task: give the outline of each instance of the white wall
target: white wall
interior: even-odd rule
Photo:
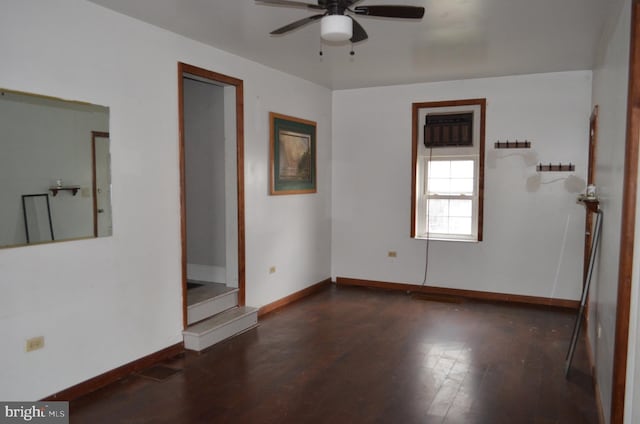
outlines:
[[[422,284],[425,261],[425,242],[410,239],[411,159],[411,103],[416,102],[478,98],[487,98],[484,224],[484,242],[474,243],[430,241],[427,285],[453,288],[567,299],[578,299],[581,287],[584,208],[576,203],[576,193],[570,193],[564,180],[548,183],[554,179],[567,177],[564,173],[545,173],[540,187],[526,186],[529,178],[536,175],[536,159],[545,162],[570,162],[576,165],[575,177],[585,180],[591,91],[591,71],[582,71],[338,91],[333,95],[333,211],[332,276],[417,284]],[[494,141],[530,140],[532,151],[494,150]],[[397,251],[397,258],[386,257],[389,250]]]
[[[608,422],[611,409],[611,384],[615,333],[616,309],[620,246],[621,216],[626,123],[630,14],[630,0],[624,0],[621,8],[620,1],[612,11],[612,18],[603,38],[603,46],[598,63],[594,70],[593,85],[593,105],[599,105],[598,132],[595,179],[603,212],[603,227],[596,271],[593,277],[590,298],[589,337],[594,355],[596,371],[605,418]],[[596,332],[599,325],[601,329],[601,334],[599,339]]]
[[[204,279],[187,274],[191,279],[224,283],[226,279],[225,210],[225,154],[224,87],[188,79],[184,79],[185,166],[186,188],[187,234],[187,252],[188,270],[194,266],[207,269],[213,278]],[[213,277],[218,268],[220,277]]]
[[[0,334],[3,338],[0,353],[0,400],[27,400],[41,398],[160,349],[181,341],[182,322],[180,272],[177,64],[178,60],[244,80],[246,235],[246,277],[247,303],[259,307],[330,276],[331,192],[330,156],[331,91],[80,0],[4,0],[0,20],[0,87],[85,101],[110,107],[113,201],[113,237],[21,248],[0,250]],[[311,195],[268,197],[268,114],[270,110],[318,121],[318,194]],[[44,334],[45,349],[25,354],[25,338]],[[277,273],[268,275],[269,265],[277,265]]]
[[[239,287],[238,250],[238,194],[237,189],[238,185],[237,160],[237,137],[236,126],[237,122],[236,109],[236,87],[232,86],[224,86],[224,106],[225,172],[226,183],[225,192],[225,210],[226,226],[225,230],[226,248],[225,259],[226,257],[225,282],[228,287]]]

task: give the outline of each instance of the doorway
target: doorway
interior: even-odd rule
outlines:
[[[591,114],[589,124],[588,158],[587,167],[587,185],[595,185],[596,181],[595,177],[596,165],[597,138],[598,126],[598,105],[595,105]],[[589,208],[585,208],[585,224],[584,243],[583,266],[583,287],[587,283],[587,279],[591,250],[592,246],[594,226],[593,213]],[[584,317],[587,321],[589,318],[589,302],[587,300]]]
[[[93,211],[93,229],[94,237],[100,237],[107,236],[112,234],[111,199],[111,186],[110,173],[109,132],[92,131],[92,177]]]
[[[187,290],[190,285],[224,286],[238,289],[238,306],[245,304],[244,229],[243,85],[242,80],[179,62],[178,67],[179,83],[180,173],[183,317],[183,326],[187,328]]]

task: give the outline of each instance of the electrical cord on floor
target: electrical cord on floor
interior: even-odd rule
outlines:
[[[425,254],[425,260],[424,275],[423,280],[421,285],[424,286],[426,285],[428,268],[429,258],[429,238],[427,233],[426,245]]]
[[[425,263],[423,280],[421,286],[425,286],[427,281],[428,268],[429,260],[429,246],[430,242],[429,225],[429,202],[427,197],[426,204],[427,215],[426,220],[426,238],[425,259]],[[429,170],[432,158],[432,146],[429,149],[429,157],[427,163],[426,177],[427,185],[426,189],[428,193]]]

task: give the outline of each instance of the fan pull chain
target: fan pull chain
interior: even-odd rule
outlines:
[[[318,51],[320,57],[322,58],[324,53],[323,54],[323,49],[322,40],[320,43],[319,53]],[[350,56],[354,56],[355,55],[354,46],[352,42],[350,53],[349,51]]]

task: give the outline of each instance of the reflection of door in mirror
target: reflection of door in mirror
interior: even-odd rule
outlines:
[[[94,208],[94,236],[99,237],[112,235],[111,213],[110,202],[111,195],[110,166],[109,141],[109,133],[93,131],[92,134],[93,190]]]
[[[22,201],[25,231],[25,236],[27,244],[49,242],[54,240],[54,237],[48,193],[36,194],[22,195]]]

